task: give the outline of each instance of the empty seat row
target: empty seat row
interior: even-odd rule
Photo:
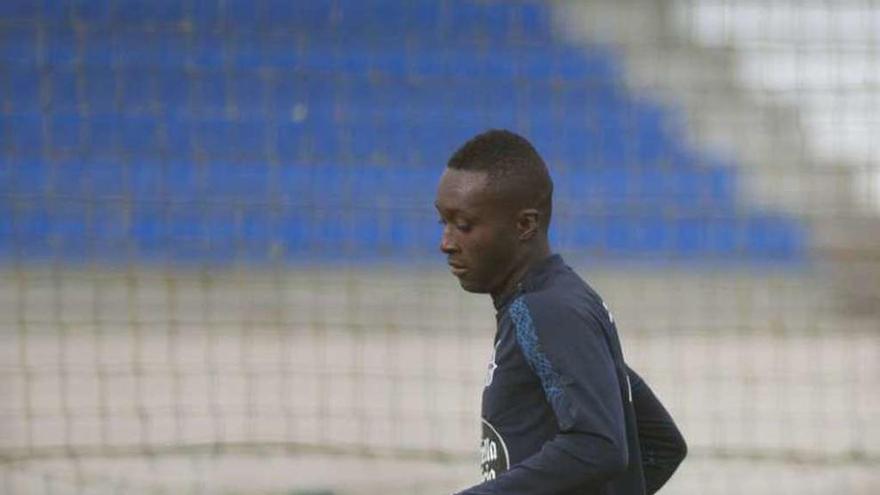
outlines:
[[[600,129],[557,122],[542,126],[520,127],[515,120],[481,119],[478,114],[473,120],[448,121],[441,119],[409,123],[404,121],[348,123],[322,122],[292,122],[184,121],[149,118],[4,118],[0,127],[0,153],[13,160],[44,157],[123,158],[201,158],[215,160],[256,161],[307,160],[333,162],[365,161],[377,156],[390,163],[407,164],[442,161],[464,140],[490,126],[507,127],[518,130],[530,138],[551,163],[567,163],[588,166],[688,166],[694,163],[694,157],[663,134],[647,128],[634,129],[631,136],[613,129]]]
[[[316,209],[238,206],[231,204],[200,205],[189,203],[100,204],[68,202],[0,210],[0,237],[16,241],[12,245],[26,245],[80,257],[95,253],[102,246],[130,246],[142,257],[174,257],[177,247],[188,246],[190,251],[202,250],[202,257],[242,257],[242,250],[266,258],[279,251],[286,256],[311,255],[318,258],[345,253],[348,257],[421,254],[435,250],[440,234],[430,207],[400,208],[385,206]],[[649,255],[682,258],[688,257],[786,260],[801,256],[804,243],[802,227],[786,218],[756,214],[746,215],[702,213],[693,215],[628,215],[614,212],[606,214],[583,212],[554,226],[550,233],[558,249],[586,254],[597,252],[607,255]]]
[[[12,21],[37,21],[53,23],[72,23],[119,28],[130,26],[187,26],[198,29],[222,28],[248,32],[285,31],[319,29],[356,32],[365,35],[375,32],[417,32],[423,37],[433,35],[473,35],[498,40],[513,38],[535,40],[551,37],[549,11],[538,2],[471,2],[455,0],[413,0],[405,2],[382,0],[311,0],[302,2],[285,0],[198,0],[187,2],[176,0],[64,0],[6,0],[0,4],[0,17]]]
[[[353,122],[367,122],[389,118],[419,121],[438,117],[453,120],[476,114],[485,120],[505,120],[530,121],[542,126],[546,121],[563,122],[579,127],[588,121],[606,128],[612,125],[661,128],[669,111],[631,100],[627,95],[606,85],[533,83],[488,85],[475,80],[452,82],[413,82],[402,78],[378,82],[360,78],[324,78],[298,73],[265,78],[253,73],[224,74],[215,72],[192,74],[182,71],[153,72],[148,70],[116,71],[106,69],[87,71],[66,70],[42,71],[32,69],[11,71],[0,83],[0,101],[7,116],[45,113],[54,115],[79,114],[95,116],[152,114],[165,118],[221,119],[231,115],[244,120],[332,119]]]
[[[607,256],[774,260],[798,259],[806,243],[803,227],[793,218],[752,212],[738,201],[736,168],[721,166],[687,144],[674,111],[627,91],[613,52],[601,46],[577,47],[554,39],[547,3],[485,0],[193,0],[6,0],[0,10],[0,258],[62,257],[67,260],[167,260],[173,262],[256,262],[349,259],[408,255],[415,260],[436,249],[439,233],[431,203],[437,179],[457,145],[488,127],[507,127],[528,136],[551,167],[556,186],[552,237],[559,250]]]
[[[0,167],[0,193],[10,198],[28,199],[77,198],[83,201],[108,202],[114,200],[133,202],[151,201],[186,202],[197,204],[238,204],[273,205],[307,204],[315,207],[354,204],[372,208],[385,204],[425,204],[433,195],[437,180],[443,169],[443,160],[438,160],[436,166],[415,168],[398,166],[363,165],[239,164],[224,162],[197,164],[177,161],[163,162],[134,162],[123,165],[112,162],[61,161],[50,165],[42,162]],[[602,168],[590,170],[578,167],[572,170],[555,168],[555,197],[561,209],[581,210],[587,208],[623,208],[632,213],[667,207],[679,211],[708,208],[730,209],[735,205],[735,179],[731,169],[719,167],[661,170],[637,168]]]
[[[196,68],[261,69],[270,68],[293,69],[324,74],[371,74],[404,77],[466,79],[479,79],[501,81],[516,79],[552,79],[564,81],[595,81],[615,77],[616,69],[605,54],[586,55],[569,47],[555,45],[498,47],[448,46],[429,47],[421,50],[402,44],[385,47],[314,45],[300,46],[295,38],[239,39],[232,38],[202,39],[183,34],[148,33],[141,36],[121,35],[106,39],[53,38],[4,44],[0,48],[0,64],[42,67],[97,66],[120,68]]]
[[[203,87],[207,96],[235,98],[260,92],[276,98],[294,95],[326,98],[337,94],[355,99],[385,94],[394,95],[407,99],[425,97],[428,90],[434,97],[446,95],[468,95],[477,100],[495,95],[554,101],[562,99],[576,104],[580,100],[593,104],[624,102],[632,98],[612,80],[576,81],[549,78],[529,79],[512,79],[491,84],[479,78],[443,79],[408,77],[373,78],[368,72],[323,74],[318,72],[283,69],[263,71],[246,68],[226,69],[204,69],[183,67],[169,68],[112,67],[99,65],[38,67],[40,66],[0,66],[4,79],[11,78],[11,82],[0,85],[0,90],[14,97],[28,97],[29,91],[36,91],[45,86],[49,93],[66,91],[73,96],[79,91],[101,91],[112,97],[121,92],[136,94],[154,92],[163,97],[181,97]]]

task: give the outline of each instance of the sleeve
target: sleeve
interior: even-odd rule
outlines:
[[[638,427],[638,436],[642,457],[642,462],[647,494],[652,495],[660,489],[674,473],[687,454],[687,447],[684,439],[670,415],[642,378],[631,368],[627,367],[627,372],[630,377],[633,401]]]
[[[554,308],[550,305],[534,304],[540,311],[532,313],[522,297],[511,303],[509,314],[515,328],[517,340],[527,361],[538,377],[558,422],[558,433],[536,453],[494,479],[461,492],[465,495],[532,495],[564,493],[576,488],[598,487],[626,470],[628,457],[621,389],[614,361],[600,325],[595,320],[585,323],[584,317],[566,308]]]

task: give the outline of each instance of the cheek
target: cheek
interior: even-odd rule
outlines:
[[[472,249],[473,256],[480,259],[482,265],[487,268],[505,264],[512,255],[514,249],[511,238],[507,232],[486,230],[473,240]]]
[[[455,242],[460,249],[463,256],[469,263],[479,262],[481,265],[485,257],[483,253],[487,250],[487,245],[492,240],[487,236],[483,235],[483,232],[475,231],[467,234],[459,234],[455,240]]]

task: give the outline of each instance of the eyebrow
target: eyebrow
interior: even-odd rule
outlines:
[[[434,204],[435,209],[439,211],[444,210],[452,213],[456,213],[460,211],[458,208],[452,207],[443,207],[439,202],[435,201]]]

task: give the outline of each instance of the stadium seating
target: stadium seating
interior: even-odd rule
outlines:
[[[676,113],[624,88],[614,51],[602,46],[571,46],[552,33],[549,6],[541,2],[390,0],[245,0],[180,2],[175,0],[54,1],[10,0],[0,3],[0,51],[2,130],[0,137],[0,256],[22,258],[59,257],[69,261],[142,260],[218,263],[382,258],[391,255],[415,259],[436,248],[438,234],[431,200],[436,181],[451,151],[466,138],[486,128],[508,127],[529,137],[551,165],[556,182],[557,213],[553,234],[562,251],[609,257],[786,262],[803,258],[806,232],[795,218],[752,210],[738,197],[736,165],[721,163],[686,145]]]

